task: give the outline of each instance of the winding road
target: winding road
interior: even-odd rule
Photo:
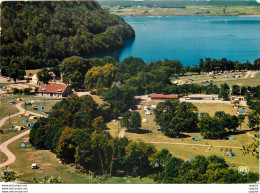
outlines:
[[[8,140],[1,144],[0,145],[0,151],[1,151],[9,158],[5,162],[0,164],[0,168],[4,167],[14,162],[16,158],[14,154],[9,150],[7,146],[11,143],[20,138],[30,133],[30,130],[26,130],[28,131],[23,132],[12,138]],[[16,116],[20,114],[25,114],[23,113],[27,112],[34,115],[38,116],[43,117],[43,115],[29,111],[26,111],[21,105],[25,102],[17,103],[15,107],[20,111],[17,113],[9,116],[11,117],[12,117]],[[0,126],[1,128],[3,124],[4,126],[5,121],[6,121],[10,118],[7,116],[0,120]]]

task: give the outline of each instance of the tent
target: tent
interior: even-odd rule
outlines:
[[[154,110],[156,107],[156,105],[154,104],[151,106]]]
[[[36,122],[30,122],[26,125],[32,127],[33,127],[35,123]]]
[[[146,111],[145,114],[146,115],[151,115],[151,112],[150,111]]]
[[[45,108],[42,106],[38,106],[39,111],[40,110],[43,110]]]
[[[27,107],[28,106],[31,106],[33,104],[30,102],[26,102]]]
[[[25,118],[24,120],[23,118],[22,123],[27,123],[28,122]]]
[[[194,158],[192,159],[185,160],[185,162],[190,162],[190,163],[194,161],[196,159]]]
[[[45,114],[49,115],[50,113],[51,115],[51,111],[46,111]]]
[[[236,138],[234,137],[229,137],[229,140],[236,140]]]
[[[234,157],[236,155],[232,152],[229,152],[228,155],[228,157]]]
[[[20,131],[24,129],[25,129],[25,128],[21,126],[17,126],[16,125],[15,130]]]
[[[147,119],[143,119],[143,123],[147,123],[149,121]]]
[[[25,145],[27,144],[23,143],[22,142],[21,147],[25,148],[27,146]]]
[[[24,116],[28,116],[26,117],[30,116],[30,113],[25,113]]]
[[[30,120],[34,119],[38,119],[38,117],[34,116],[30,116],[29,118]]]
[[[245,112],[243,111],[245,110],[238,110],[238,111],[240,114]]]
[[[192,136],[193,141],[200,141],[200,138],[197,136],[193,137]]]

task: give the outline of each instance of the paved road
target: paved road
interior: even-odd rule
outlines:
[[[4,167],[14,162],[16,158],[14,154],[7,148],[8,145],[18,139],[30,133],[30,130],[28,130],[24,132],[19,134],[16,136],[8,140],[1,144],[0,145],[0,151],[1,151],[9,158],[5,162],[0,164],[0,168]],[[19,112],[10,116],[11,117],[17,116],[17,115],[25,113],[26,110],[21,107],[21,105],[24,103],[23,102],[16,104],[15,108],[16,107],[19,111]],[[0,120],[0,128],[3,124],[4,126],[5,121],[9,119],[9,116],[6,117]],[[29,113],[38,116],[42,117],[43,115],[29,111],[26,111]]]
[[[172,145],[170,144],[175,145],[184,145],[195,146],[210,147],[211,147],[211,146],[211,145],[195,144],[183,143],[178,143],[164,142],[150,142],[148,143],[159,144],[168,144]],[[243,149],[241,147],[237,147],[225,146],[217,146],[213,145],[212,144],[212,147],[225,148],[239,149]]]
[[[14,162],[16,158],[14,154],[7,148],[8,145],[18,139],[30,133],[30,130],[28,130],[6,141],[0,145],[0,149],[8,158],[8,160],[3,163],[0,164],[0,168],[4,167]]]
[[[16,116],[25,112],[25,110],[20,106],[24,103],[22,102],[15,105],[15,107],[20,111],[18,113],[11,115],[10,114],[10,118]],[[5,122],[5,121],[9,119],[9,116],[8,116],[4,117],[4,118],[0,120],[0,128]]]

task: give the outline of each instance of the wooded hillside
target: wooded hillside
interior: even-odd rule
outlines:
[[[13,63],[19,63],[20,67],[28,69],[39,68],[47,66],[56,66],[63,58],[74,55],[83,56],[87,56],[113,50],[122,46],[122,41],[126,39],[133,38],[135,34],[131,26],[125,23],[123,19],[117,16],[109,14],[106,10],[102,9],[98,3],[94,1],[92,2],[2,2],[1,7],[1,66],[7,66]]]

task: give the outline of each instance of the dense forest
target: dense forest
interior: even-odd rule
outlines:
[[[123,19],[117,16],[109,14],[106,10],[102,9],[98,3],[94,1],[88,2],[84,1],[80,2],[35,2],[32,1],[28,2],[1,2],[1,67],[17,64],[22,68],[31,69],[57,65],[66,57],[74,55],[87,56],[113,50],[122,46],[123,40],[134,38],[135,34],[131,26],[126,23]]]

